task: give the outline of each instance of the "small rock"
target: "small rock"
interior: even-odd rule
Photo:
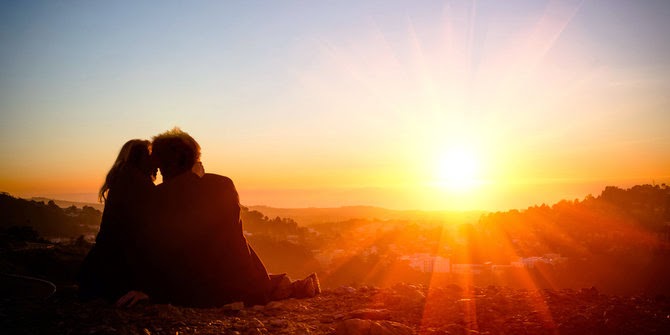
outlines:
[[[356,289],[352,287],[348,286],[342,286],[333,290],[334,293],[339,295],[340,294],[351,294],[356,293]]]
[[[357,319],[350,319],[342,322],[336,327],[336,335],[393,335],[409,335],[414,334],[413,329],[397,322],[385,321],[377,321]]]
[[[368,285],[370,286],[363,286],[359,288],[358,289],[359,292],[366,293],[376,293],[380,291],[380,288],[372,285]]]
[[[468,329],[463,326],[458,324],[453,323],[451,324],[450,324],[445,327],[445,331],[449,334],[460,335],[464,335],[468,333]]]
[[[251,329],[247,329],[244,334],[247,335],[267,335],[268,333],[267,329],[263,328],[249,328]]]
[[[283,303],[279,301],[272,301],[265,305],[265,310],[275,310],[280,309],[284,307],[284,303]]]
[[[227,304],[221,307],[225,310],[230,311],[240,311],[244,309],[244,303],[240,301],[241,302],[235,302]]]
[[[378,320],[390,320],[390,314],[389,310],[383,309],[374,309],[364,308],[366,309],[361,309],[353,311],[344,318],[351,319],[357,319]]]
[[[157,305],[157,316],[161,319],[175,319],[179,320],[184,318],[183,314],[178,307],[176,307],[170,304],[166,304],[168,305]]]
[[[592,288],[584,288],[580,289],[579,293],[580,295],[581,296],[585,298],[589,298],[589,299],[598,297],[599,293],[597,289],[594,287],[590,287]]]
[[[249,328],[250,327],[257,328],[265,328],[265,324],[256,318],[252,318],[248,323]]]
[[[451,293],[454,294],[461,293],[463,292],[463,288],[455,284],[450,284],[445,287],[446,291]]]
[[[344,313],[336,313],[338,314],[334,314],[333,317],[336,320],[340,320],[344,319],[347,315]]]
[[[401,295],[408,303],[413,304],[420,304],[424,302],[425,302],[425,298],[426,298],[424,293],[418,290],[414,289],[403,293]]]
[[[243,330],[248,328],[248,327],[247,323],[241,320],[239,320],[232,324],[232,328],[235,330]]]
[[[306,324],[302,323],[299,323],[295,325],[294,329],[291,330],[291,334],[298,335],[310,335],[311,333],[310,329],[309,328]]]
[[[490,285],[486,287],[485,293],[486,295],[497,294],[499,291],[500,293],[500,288],[496,286],[492,285]]]
[[[421,290],[421,288],[414,285],[401,284],[393,285],[393,291],[404,300],[408,303],[413,304],[419,304],[425,302],[425,294]]]
[[[283,319],[272,319],[269,321],[269,325],[276,328],[283,328],[287,326],[288,325],[288,321]]]
[[[328,315],[324,315],[318,320],[322,323],[327,323],[325,324],[333,323],[335,319],[334,318],[333,316]]]
[[[590,333],[590,328],[594,325],[587,316],[581,314],[577,314],[571,316],[566,322],[559,325],[559,329],[561,333],[574,333],[578,332],[583,333]]]

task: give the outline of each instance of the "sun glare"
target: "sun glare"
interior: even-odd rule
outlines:
[[[443,153],[438,165],[438,177],[439,185],[451,191],[462,192],[472,190],[478,184],[479,162],[474,152],[465,148],[453,148]]]

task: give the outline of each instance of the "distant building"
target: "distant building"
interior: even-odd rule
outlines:
[[[497,264],[491,266],[491,270],[493,274],[500,275],[510,270],[513,266],[511,265],[497,265]]]
[[[539,263],[554,265],[566,261],[567,259],[566,257],[562,257],[560,254],[550,253],[551,254],[546,254],[542,256],[537,256],[525,257],[519,258],[519,260],[510,264],[514,267],[518,267],[533,268]]]
[[[480,274],[486,269],[490,268],[490,265],[484,264],[452,264],[452,273],[459,274]]]
[[[364,256],[376,255],[378,254],[378,250],[377,246],[374,246],[374,245],[368,248],[367,248],[360,252],[361,255]]]
[[[450,259],[439,256],[436,256],[425,253],[418,253],[411,255],[407,256],[403,256],[401,259],[409,261],[411,267],[425,273],[446,273],[450,272]]]

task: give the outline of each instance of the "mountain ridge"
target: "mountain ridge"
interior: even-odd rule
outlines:
[[[433,211],[421,210],[398,210],[372,206],[363,206],[319,207],[287,208],[282,208],[260,205],[248,206],[249,210],[254,210],[260,212],[269,217],[284,217],[293,219],[301,224],[308,225],[323,223],[344,221],[358,219],[399,220],[411,220],[428,221],[445,220],[454,221],[462,223],[477,221],[481,215],[487,213],[487,211],[476,211],[472,210],[468,211],[438,210]]]

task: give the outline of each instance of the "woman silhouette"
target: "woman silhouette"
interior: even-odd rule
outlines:
[[[143,253],[140,249],[143,240],[142,235],[147,216],[147,210],[154,188],[153,180],[155,179],[157,169],[152,164],[150,155],[151,145],[150,141],[133,139],[123,145],[99,192],[99,200],[105,204],[99,232],[96,238],[96,243],[83,261],[78,278],[81,297],[85,299],[99,297],[113,302],[130,290],[138,289],[141,285],[141,262],[140,258]]]

